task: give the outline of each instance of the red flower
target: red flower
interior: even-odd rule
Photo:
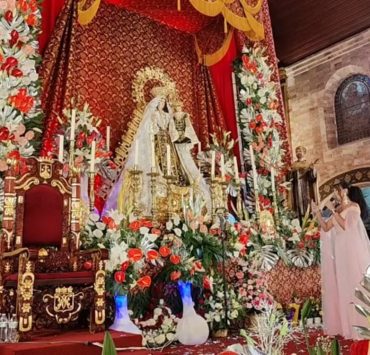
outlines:
[[[137,285],[142,289],[149,288],[151,284],[151,277],[149,276],[145,276],[141,278],[137,281]]]
[[[255,121],[251,121],[250,123],[249,121],[249,128],[251,129],[255,129],[256,127],[256,122]]]
[[[8,10],[5,14],[4,17],[7,22],[10,23],[13,21],[13,15],[12,11]]]
[[[312,237],[313,240],[319,240],[320,238],[320,232],[316,232],[318,233],[315,233]]]
[[[171,281],[177,281],[181,276],[181,271],[173,271],[172,273],[171,271],[170,277]]]
[[[251,98],[247,98],[246,102],[246,106],[247,104],[248,106],[252,104],[252,99]]]
[[[129,229],[135,232],[138,232],[140,229],[142,225],[141,225],[140,221],[136,221],[138,220],[131,222],[128,227],[129,227]]]
[[[203,288],[207,290],[212,290],[212,285],[210,280],[206,275],[203,279]]]
[[[33,14],[31,14],[27,17],[26,22],[29,26],[36,26],[38,22],[38,21],[37,17]]]
[[[114,219],[108,216],[103,216],[102,221],[103,223],[107,225],[109,229],[115,229],[117,228],[117,224],[115,223]]]
[[[259,113],[256,117],[256,121],[258,122],[262,122],[263,120],[263,116],[260,114]]]
[[[157,260],[159,257],[159,253],[155,250],[149,250],[147,253],[146,257],[150,260]]]
[[[153,225],[152,221],[143,219],[144,220],[139,221],[141,222],[141,225],[142,227],[151,228],[153,227]]]
[[[1,127],[0,130],[0,141],[5,141],[9,139],[10,133],[8,128],[6,127]]]
[[[168,247],[164,246],[160,247],[159,251],[160,255],[164,258],[168,257],[171,253],[171,251]]]
[[[212,228],[214,229],[210,229],[209,231],[211,235],[220,235],[221,233],[221,229],[219,228]]]
[[[17,94],[9,97],[9,103],[13,106],[20,111],[24,113],[28,113],[31,109],[33,107],[34,101],[33,97],[27,95],[27,91],[25,88],[21,88]]]
[[[181,260],[180,256],[176,255],[171,255],[170,260],[172,264],[176,265],[180,263],[181,261]]]
[[[117,283],[123,283],[125,281],[126,277],[126,276],[125,272],[121,271],[117,271],[114,275],[114,278]]]
[[[11,75],[15,77],[21,77],[23,76],[23,72],[19,69],[18,68],[14,68],[11,72]]]
[[[203,270],[202,262],[198,260],[199,261],[195,261],[194,264],[194,268],[196,271]]]
[[[301,241],[297,244],[298,248],[303,249],[305,247],[305,243],[302,241]]]
[[[241,234],[239,237],[239,242],[243,244],[244,245],[246,245],[247,244],[249,240],[249,236],[246,234]]]
[[[9,159],[19,160],[20,159],[20,155],[19,151],[15,150],[14,150],[10,152],[9,152],[7,156],[8,160]]]
[[[151,231],[151,233],[156,235],[159,236],[161,235],[161,230],[156,228],[153,228]]]
[[[136,262],[142,259],[143,255],[143,253],[141,249],[137,248],[131,248],[133,249],[129,249],[128,254],[129,259],[134,262]]]
[[[121,266],[121,271],[125,272],[128,268],[130,266],[130,262],[128,261],[126,261],[122,263]]]
[[[242,60],[244,68],[248,69],[249,63],[249,57],[247,55],[243,55],[242,58]]]

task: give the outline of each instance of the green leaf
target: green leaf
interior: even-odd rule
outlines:
[[[103,346],[102,353],[101,355],[117,355],[117,353],[114,342],[112,338],[110,333],[107,330],[105,333]]]
[[[337,338],[336,338],[332,341],[331,348],[331,354],[334,355],[340,355],[340,347],[339,342]]]
[[[307,319],[310,315],[312,310],[312,301],[311,299],[307,299],[302,309],[301,316],[302,321],[305,325]]]

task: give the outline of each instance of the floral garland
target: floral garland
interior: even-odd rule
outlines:
[[[37,0],[0,0],[0,7],[0,171],[7,170],[7,159],[11,158],[22,162],[22,158],[30,156],[35,152],[39,135],[41,134],[42,114],[40,110],[38,75],[36,69],[37,63],[41,60],[38,51],[38,41],[37,37],[40,31],[41,15]]]
[[[238,118],[241,131],[241,142],[243,150],[243,154],[246,162],[251,163],[249,147],[252,146],[254,153],[258,176],[257,180],[260,203],[262,209],[270,209],[272,204],[271,176],[270,175],[271,168],[274,168],[277,175],[277,180],[280,182],[284,175],[283,167],[284,169],[283,155],[284,157],[283,143],[280,137],[279,128],[283,123],[282,118],[277,110],[279,105],[277,94],[277,83],[272,81],[273,71],[273,67],[269,64],[265,54],[265,50],[258,46],[253,47],[244,47],[242,57],[240,61],[236,62],[235,67],[237,82],[239,87],[238,104],[239,118]],[[253,186],[251,169],[248,176],[249,186]]]
[[[256,219],[248,222],[248,233],[250,237],[249,250],[250,255],[257,260],[264,271],[270,270],[281,257],[287,264],[292,264],[298,267],[306,267],[318,262],[319,242],[317,225],[307,215],[301,226],[299,222],[283,205],[281,196],[287,192],[286,184],[282,183],[286,174],[285,156],[286,152],[284,148],[286,144],[281,133],[284,127],[282,118],[279,113],[278,84],[273,80],[274,74],[273,66],[269,64],[265,49],[257,45],[252,47],[244,47],[241,59],[235,63],[235,70],[238,88],[238,108],[239,116],[238,121],[241,131],[241,142],[245,160],[249,166],[247,178],[249,189],[247,200],[247,207],[251,213],[255,210],[255,203],[251,165],[250,146],[253,149],[257,173],[258,202],[261,211],[265,211],[269,216],[275,215],[275,227],[271,228],[265,226],[269,224]],[[271,170],[274,169],[277,189],[274,193],[272,188]],[[274,224],[273,218],[270,223]]]

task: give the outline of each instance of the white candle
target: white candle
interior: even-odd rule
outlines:
[[[63,135],[59,135],[59,145],[58,156],[58,160],[62,163],[63,163],[64,149],[64,137]]]
[[[94,139],[92,142],[91,148],[90,165],[90,172],[94,172],[95,170],[95,156],[96,146],[96,142]]]
[[[71,141],[75,139],[75,134],[76,118],[76,111],[74,108],[72,111],[71,122],[70,139]]]
[[[238,181],[239,177],[238,164],[236,156],[235,155],[233,159],[234,161],[234,168],[235,180]]]
[[[108,126],[106,128],[106,150],[109,151],[110,151],[110,140],[111,128],[112,127]]]
[[[211,154],[211,179],[214,180],[215,176],[215,151],[212,151]]]
[[[152,135],[151,138],[151,167],[154,171],[156,167],[155,152],[154,135]]]
[[[225,165],[224,160],[224,156],[222,153],[221,158],[221,177],[224,182],[225,179]]]
[[[135,145],[135,151],[134,160],[134,164],[135,170],[138,166],[138,143],[136,140]]]
[[[167,176],[170,176],[171,174],[171,158],[170,147],[168,143],[167,145],[167,172]]]
[[[198,145],[198,153],[202,152],[201,151],[201,142],[199,142]]]
[[[252,145],[249,146],[251,162],[253,175],[253,180],[255,189],[257,189],[257,173],[256,169],[254,153]]]
[[[276,189],[275,182],[275,172],[273,166],[271,169],[271,184],[272,192],[275,196]]]
[[[194,197],[193,193],[194,195],[193,188],[191,188],[190,191],[190,197],[189,198],[191,206],[192,206],[194,198]]]

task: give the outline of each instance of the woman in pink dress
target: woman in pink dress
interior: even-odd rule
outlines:
[[[335,195],[340,205],[335,209],[331,202],[326,205],[332,212],[331,218],[325,222],[316,204],[311,207],[321,226],[321,264],[322,286],[322,300],[324,331],[329,335],[340,335],[349,339],[359,339],[358,335],[353,327],[355,325],[365,326],[369,325],[365,318],[358,314],[353,304],[359,302],[355,295],[355,288],[360,288],[360,282],[370,263],[370,244],[365,227],[361,219],[361,210],[358,204],[348,198],[348,185],[340,184],[335,187]]]

